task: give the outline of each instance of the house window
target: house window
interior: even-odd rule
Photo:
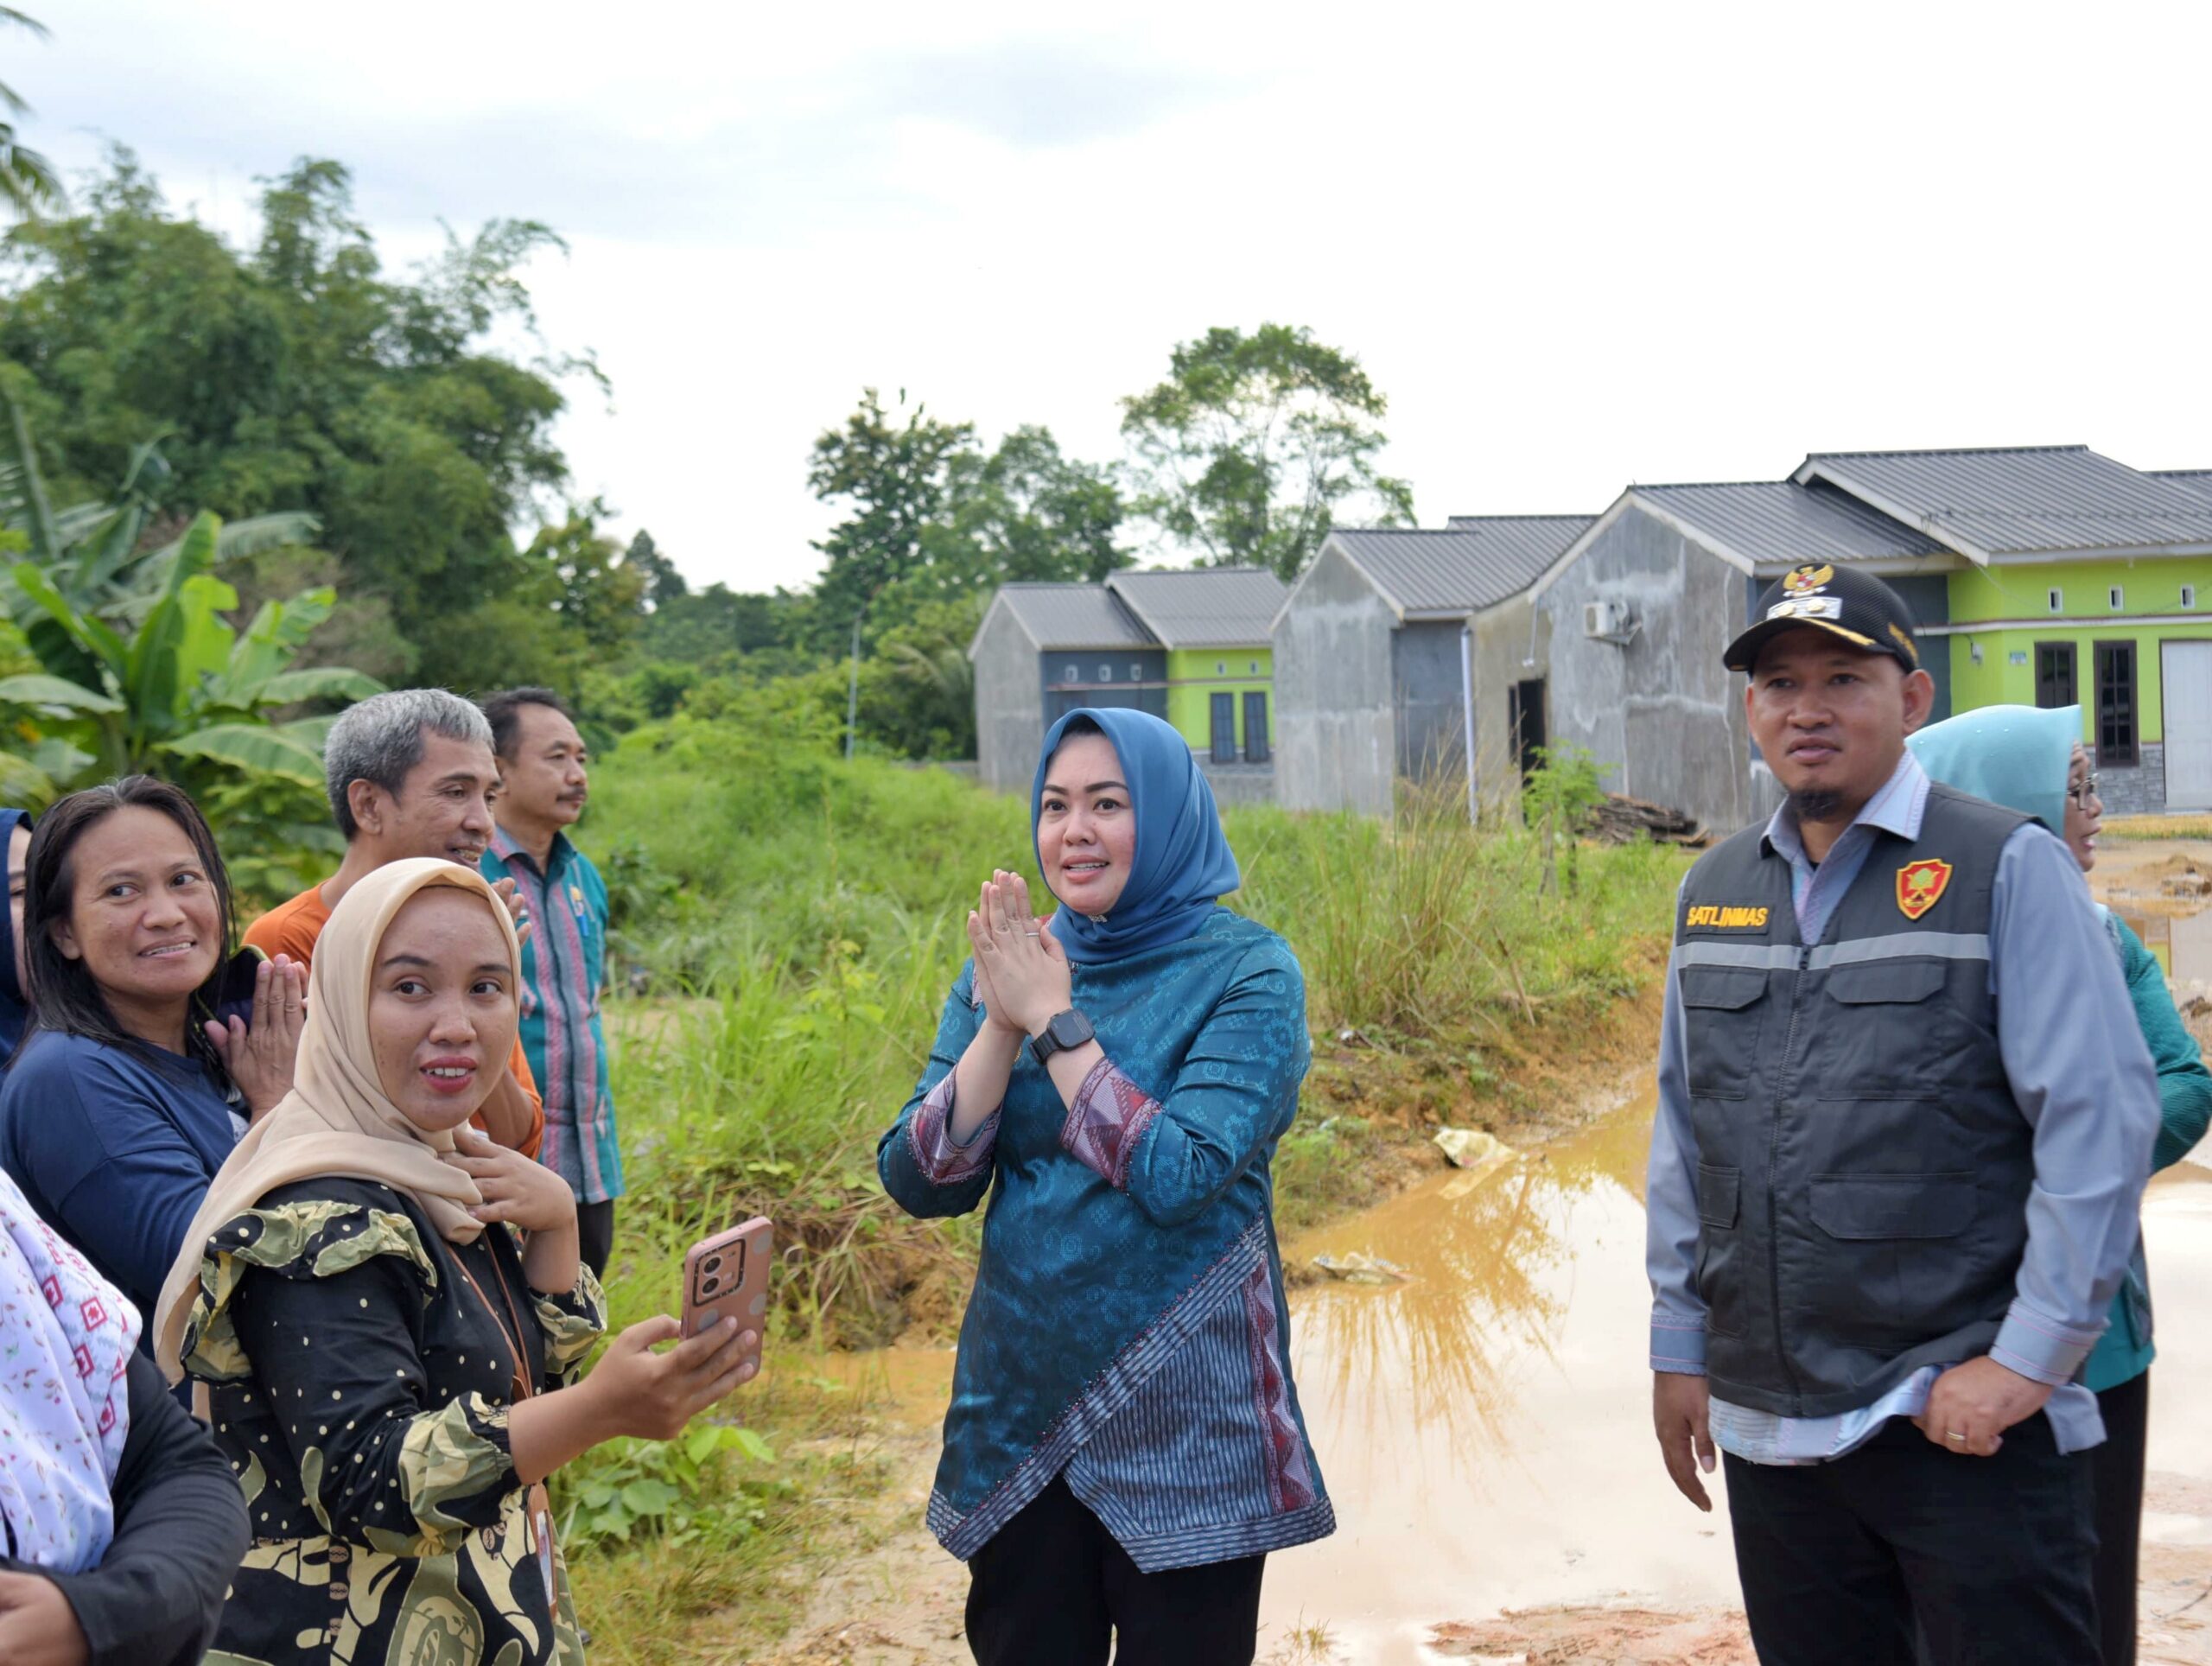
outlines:
[[[1064,666],[1063,681],[1071,684],[1077,682],[1080,677],[1079,669],[1077,665],[1071,664]]]
[[[2103,641],[2094,644],[2096,705],[2097,761],[2101,765],[2133,766],[2139,762],[2138,741],[2136,644],[2132,641]]]
[[[2180,607],[2183,610],[2193,610],[2196,606],[2196,586],[2185,584],[2180,587]]]
[[[1249,665],[1249,674],[1258,675],[1260,668],[1257,660],[1252,660]]]
[[[2122,587],[2114,586],[2108,588],[2108,607],[2113,610],[2121,609],[2124,604],[2124,594]]]
[[[2054,615],[2063,612],[2063,594],[2062,588],[2053,588],[2047,591],[2048,609]]]
[[[2078,703],[2076,646],[2070,642],[2045,642],[2035,644],[2036,706],[2049,710]]]
[[[1217,662],[1216,672],[1217,676],[1225,675],[1225,662]]]
[[[1098,669],[1098,678],[1101,683],[1110,683],[1113,676],[1112,666],[1108,664],[1102,664]]]
[[[1129,679],[1133,682],[1142,681],[1143,669],[1141,664],[1132,663],[1129,668]]]

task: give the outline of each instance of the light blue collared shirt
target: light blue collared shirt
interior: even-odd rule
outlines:
[[[1991,900],[1990,978],[2001,1059],[2015,1099],[2032,1129],[2035,1174],[2027,1206],[2028,1235],[2012,1305],[1989,1356],[2030,1379],[2056,1386],[2046,1408],[2061,1451],[2083,1450],[2105,1438],[2094,1394],[2072,1380],[2101,1333],[2139,1232],[2138,1209],[2160,1121],[2156,1076],[2080,868],[2064,845],[2038,824],[2017,828],[2001,850]],[[1669,965],[1648,1189],[1648,1270],[1654,1294],[1650,1362],[1656,1371],[1703,1374],[1705,1308],[1692,1287],[1699,1230],[1682,1010],[1675,967]],[[1929,777],[1909,753],[1817,865],[1807,855],[1789,804],[1778,808],[1763,835],[1765,849],[1789,861],[1800,941],[1816,944],[1881,832],[1916,839],[1929,796]],[[1831,1418],[1788,1418],[1713,1401],[1711,1432],[1722,1448],[1752,1462],[1821,1462],[1855,1449],[1892,1416],[1918,1415],[1936,1371],[1917,1372],[1868,1407]]]

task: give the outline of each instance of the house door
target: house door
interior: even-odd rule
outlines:
[[[1224,764],[1236,762],[1237,750],[1235,734],[1235,696],[1230,693],[1218,692],[1210,696],[1210,734],[1211,762]]]
[[[2162,644],[2163,702],[2165,739],[2165,804],[2168,808],[2212,809],[2212,640],[2168,640]]]
[[[1509,739],[1523,782],[1535,772],[1541,761],[1541,753],[1547,745],[1544,715],[1544,679],[1537,678],[1518,682],[1509,690]]]
[[[1271,755],[1268,742],[1266,694],[1259,692],[1247,692],[1243,696],[1243,715],[1245,734],[1244,757],[1247,762],[1259,764],[1268,762]]]

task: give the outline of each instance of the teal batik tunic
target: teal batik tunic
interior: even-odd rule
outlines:
[[[1259,1554],[1326,1536],[1335,1520],[1306,1437],[1289,1368],[1288,1324],[1272,1219],[1269,1160],[1294,1116],[1310,1052],[1302,976],[1288,944],[1264,927],[1217,907],[1190,937],[1115,960],[1072,963],[1073,1003],[1090,1020],[1105,1055],[1071,1109],[1025,1048],[999,1112],[963,1148],[948,1138],[955,1065],[983,1022],[968,967],[956,982],[918,1090],[879,1146],[879,1170],[890,1196],[916,1216],[957,1216],[989,1198],[977,1281],[964,1320],[929,1524],[950,1552],[966,1561],[1060,1474],[1145,1572]]]

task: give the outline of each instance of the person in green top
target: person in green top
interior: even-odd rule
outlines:
[[[2138,1554],[2146,1451],[2150,1366],[2155,1355],[2145,1258],[2139,1239],[2126,1279],[2114,1300],[2109,1326],[2086,1363],[2086,1385],[2097,1394],[2107,1439],[2084,1455],[2093,1474],[2097,1547],[2094,1574],[2104,1666],[2133,1666],[2135,1650]],[[1984,708],[1929,727],[1908,742],[1931,778],[2037,818],[2064,839],[2085,873],[2094,868],[2103,809],[2091,762],[2080,741],[2081,709]],[[2164,1169],[2190,1153],[2212,1122],[2212,1076],[2177,1010],[2158,960],[2124,921],[2107,909],[2103,914],[2123,970],[2139,1028],[2157,1067],[2162,1113],[2153,1167]]]

